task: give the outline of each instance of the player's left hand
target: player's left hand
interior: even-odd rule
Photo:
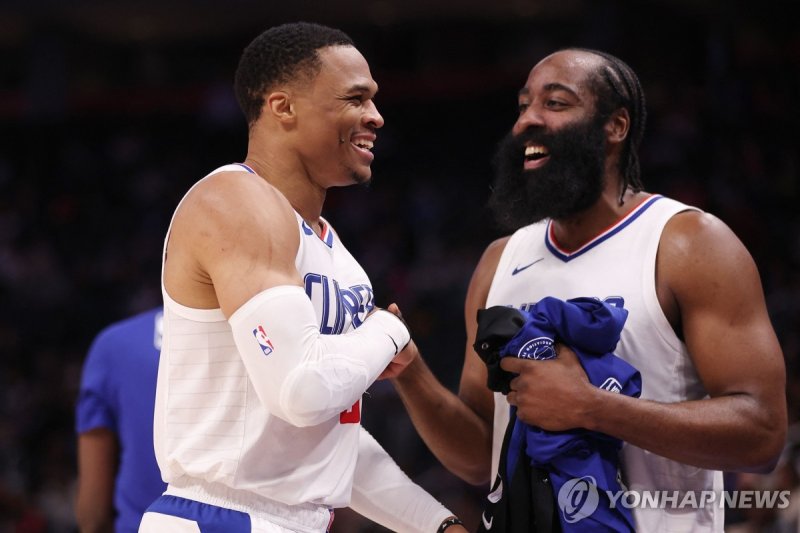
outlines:
[[[526,423],[550,431],[561,431],[585,426],[585,422],[593,405],[596,388],[592,386],[574,352],[568,346],[557,344],[557,358],[546,360],[531,360],[505,356],[500,363],[501,368],[518,375],[510,383],[511,391],[507,396],[509,404],[517,407],[517,418]]]

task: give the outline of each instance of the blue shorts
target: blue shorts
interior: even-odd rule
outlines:
[[[285,520],[262,513],[248,513],[167,494],[164,494],[152,503],[143,516],[138,533],[162,533],[168,531],[172,533],[288,533],[322,531],[327,529],[308,529],[299,525],[288,524]],[[331,509],[328,531],[333,520],[333,513]]]

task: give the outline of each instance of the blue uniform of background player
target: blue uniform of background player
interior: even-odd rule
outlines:
[[[76,503],[76,515],[81,532],[111,531],[112,520],[116,532],[137,531],[141,517],[148,505],[166,490],[153,451],[153,413],[160,346],[162,309],[158,307],[111,325],[99,333],[92,344],[84,364],[76,410],[76,431],[78,435],[78,491]]]

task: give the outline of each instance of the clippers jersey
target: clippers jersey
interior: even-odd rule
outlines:
[[[622,219],[573,253],[562,250],[554,240],[550,221],[545,221],[524,227],[513,234],[502,253],[487,298],[486,306],[509,305],[524,309],[549,295],[564,300],[579,297],[595,297],[628,310],[628,318],[614,353],[638,369],[643,377],[641,398],[667,403],[701,399],[707,396],[683,343],[676,335],[663,313],[656,294],[655,277],[656,256],[662,231],[669,219],[679,212],[697,209],[658,195],[647,198]],[[630,491],[659,490],[682,491],[723,490],[722,474],[675,462],[625,443],[622,452],[623,480]],[[682,532],[723,531],[723,511],[717,504],[698,509],[633,509],[638,531],[678,531]],[[509,407],[505,395],[494,393],[495,405],[491,479],[495,478],[503,436],[509,419]]]
[[[195,309],[184,306],[171,299],[161,279],[164,304],[164,333],[157,389],[154,435],[156,454],[163,478],[172,486],[185,487],[197,482],[221,485],[249,505],[258,503],[259,498],[312,509],[319,506],[340,507],[349,505],[360,427],[360,405],[357,401],[352,409],[322,424],[309,427],[296,427],[269,413],[258,400],[234,341],[230,325],[220,309]],[[321,334],[340,334],[358,327],[374,307],[372,288],[366,273],[342,244],[327,222],[319,238],[296,212],[300,240],[295,265],[303,278],[304,288],[315,309]],[[253,171],[243,165],[225,165],[210,174],[226,171]]]

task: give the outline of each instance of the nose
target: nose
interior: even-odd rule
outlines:
[[[530,103],[519,115],[512,129],[512,133],[515,135],[519,135],[528,129],[534,127],[538,127],[540,128],[544,126],[543,118],[537,107]]]
[[[375,129],[381,128],[384,124],[384,120],[382,116],[378,111],[374,101],[370,99],[366,106],[366,110],[363,119],[365,124]]]

